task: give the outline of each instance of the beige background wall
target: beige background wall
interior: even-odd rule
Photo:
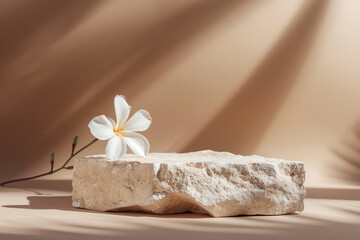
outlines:
[[[179,152],[210,149],[246,155],[255,154],[304,161],[308,171],[308,184],[334,186],[345,183],[358,185],[360,181],[360,27],[360,0],[314,1],[293,0],[255,1],[185,0],[179,1],[154,0],[148,1],[92,1],[0,0],[0,122],[0,180],[42,172],[49,168],[49,155],[54,150],[56,154],[56,164],[60,164],[69,154],[73,136],[79,135],[79,145],[84,145],[93,138],[86,126],[93,116],[104,114],[113,116],[113,97],[117,94],[124,94],[135,111],[141,108],[148,110],[153,117],[153,124],[145,134],[148,138],[153,152]],[[104,153],[106,142],[98,142],[84,154]]]

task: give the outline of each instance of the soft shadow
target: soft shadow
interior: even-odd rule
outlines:
[[[188,212],[182,213],[164,215],[160,215],[151,213],[137,212],[106,212],[98,211],[76,208],[72,207],[72,199],[71,192],[72,188],[71,184],[71,180],[32,180],[30,181],[20,182],[4,188],[15,188],[33,192],[36,196],[28,196],[27,199],[30,204],[24,205],[4,205],[3,207],[11,208],[30,209],[54,209],[68,211],[77,211],[100,214],[106,214],[126,216],[139,217],[171,218],[212,218],[211,216],[204,214],[200,214]],[[63,196],[57,196],[46,190],[59,191],[64,191],[69,192],[69,195]],[[245,216],[241,215],[233,217],[244,217],[248,218],[253,216]],[[285,214],[288,215],[297,215],[297,212],[292,214]]]
[[[70,192],[72,191],[72,181],[70,180],[54,180],[48,179],[50,180],[33,180],[14,183],[8,184],[3,187],[4,188],[10,188],[29,189],[33,189],[38,191],[45,190],[59,191]]]
[[[211,149],[221,151],[230,151],[235,153],[248,154],[253,154],[256,146],[268,128],[286,99],[297,79],[297,75],[302,68],[319,28],[328,5],[328,1],[305,1],[304,5],[278,41],[256,69],[234,96],[227,104],[213,119],[186,147],[181,150],[184,152],[205,149]]]
[[[109,104],[109,108],[98,108],[106,102],[111,102],[114,95],[120,93],[124,94],[129,98],[133,98],[158,78],[156,77],[175,63],[189,51],[181,51],[184,44],[192,41],[237,7],[254,1],[235,1],[203,0],[201,1],[190,1],[186,7],[177,11],[166,19],[145,29],[135,29],[133,34],[126,34],[128,30],[115,23],[118,18],[114,17],[111,37],[108,36],[90,40],[83,36],[78,36],[73,41],[83,40],[83,45],[79,46],[75,45],[63,46],[61,56],[53,55],[48,56],[26,62],[25,66],[16,66],[18,71],[8,71],[4,78],[7,82],[2,93],[4,99],[13,99],[12,92],[19,94],[5,115],[1,116],[2,126],[7,126],[0,130],[5,137],[0,142],[0,151],[4,153],[4,158],[12,159],[13,165],[6,164],[8,171],[4,173],[5,178],[9,171],[13,175],[24,170],[30,162],[43,156],[48,149],[54,149],[59,142],[72,133],[71,131],[79,126],[85,126],[92,117],[102,113],[112,112],[113,107]],[[56,31],[62,21],[48,23],[52,30]],[[52,42],[41,46],[42,50],[50,49],[54,52]],[[103,22],[99,22],[91,31],[99,31]],[[151,74],[146,75],[146,79],[140,76],[151,70]],[[37,15],[48,9],[39,8]],[[58,33],[58,37],[71,29],[67,30]],[[21,119],[27,119],[26,124],[21,124]],[[90,17],[98,16],[94,10]],[[21,151],[14,146],[24,146]],[[1,169],[5,168],[5,163],[1,162]],[[155,67],[160,63],[161,67]],[[96,45],[91,42],[97,41]],[[15,132],[11,130],[17,128]]]
[[[129,240],[142,239],[162,239],[166,238],[177,239],[205,239],[209,240],[228,239],[247,239],[251,240],[270,239],[278,240],[283,239],[293,239],[297,240],[310,239],[324,239],[329,240],[343,238],[349,240],[358,239],[358,234],[359,224],[355,222],[342,222],[335,219],[327,219],[310,216],[298,215],[298,221],[279,221],[265,217],[250,218],[245,222],[241,219],[235,219],[226,228],[226,224],[217,228],[217,222],[210,222],[207,224],[198,224],[198,221],[194,221],[180,222],[176,221],[168,222],[159,222],[129,221],[126,223],[132,227],[124,227],[124,219],[109,219],[113,224],[109,226],[94,226],[95,220],[89,220],[90,226],[85,223],[72,223],[70,219],[67,223],[59,222],[58,226],[55,230],[48,227],[38,228],[30,233],[22,234],[21,232],[17,233],[0,233],[1,239],[85,239],[89,240],[96,239],[125,239]],[[249,227],[249,221],[254,221],[257,227]],[[68,231],[59,229],[64,226]],[[103,221],[104,219],[98,220]]]
[[[143,239],[151,240],[164,239],[168,238],[172,240],[195,239],[217,240],[222,239],[233,240],[231,239],[237,240],[241,237],[248,240],[268,239],[266,233],[263,234],[259,233],[255,235],[249,234],[242,234],[226,232],[209,232],[189,230],[168,229],[156,226],[143,226],[139,224],[142,229],[130,230],[132,229],[124,230],[111,229],[107,234],[96,233],[88,234],[84,232],[71,232],[52,230],[41,230],[37,232],[26,235],[18,234],[0,233],[0,238],[6,240],[14,239],[19,240],[32,240],[53,239],[58,240],[71,239],[102,240],[124,239],[125,240],[145,240]],[[258,237],[262,235],[263,239]]]
[[[84,212],[98,214],[106,214],[124,216],[138,217],[157,218],[211,218],[210,216],[203,214],[189,213],[191,212],[173,214],[163,215],[154,214],[150,213],[136,212],[107,212],[91,210],[76,208],[72,206],[72,195],[68,196],[28,196],[27,199],[30,203],[27,205],[3,205],[2,207],[10,208],[29,209],[53,209],[67,211]]]
[[[3,205],[2,207],[10,208],[31,209],[52,209],[72,211],[80,211],[77,209],[72,209],[71,202],[72,204],[71,196],[28,196],[27,199],[29,201],[29,205]]]
[[[352,130],[348,136],[341,140],[340,144],[330,147],[330,149],[336,159],[331,159],[331,166],[335,175],[356,184],[358,187],[360,182],[360,123],[359,119],[355,124]]]
[[[200,1],[192,1],[185,8],[181,9],[167,19],[145,30],[130,42],[126,42],[121,45],[114,47],[120,49],[115,51],[113,46],[104,47],[104,52],[110,52],[112,56],[108,60],[109,64],[103,68],[100,73],[91,74],[86,80],[86,85],[91,86],[89,83],[94,82],[92,87],[77,89],[91,95],[88,101],[84,102],[83,107],[77,111],[71,111],[66,107],[60,108],[61,115],[65,116],[50,133],[60,129],[70,127],[76,123],[77,116],[83,116],[89,112],[89,108],[100,105],[100,100],[111,95],[119,94],[119,90],[129,98],[133,99],[144,91],[156,81],[161,76],[163,72],[175,65],[182,59],[187,56],[196,45],[199,37],[232,11],[250,5],[254,5],[254,1],[247,0],[243,1],[229,0],[230,1],[208,0],[202,0]],[[74,92],[67,96],[67,101],[76,101],[81,98],[78,92]],[[114,29],[114,34],[117,38],[122,29]],[[40,94],[45,89],[38,89]],[[146,78],[141,77],[146,73]],[[123,70],[121,66],[126,66]],[[122,69],[120,72],[116,69]],[[91,89],[97,89],[92,92]]]
[[[0,4],[0,8],[8,11],[4,11],[0,16],[0,29],[7,33],[1,36],[1,41],[0,70],[13,62],[12,61],[20,56],[25,49],[34,47],[30,44],[34,35],[41,33],[41,31],[48,30],[49,25],[57,24],[56,30],[52,30],[51,34],[44,36],[42,40],[44,45],[48,45],[57,40],[74,28],[77,24],[81,22],[91,10],[101,2],[94,0],[81,1],[77,0],[54,1],[42,0],[29,0],[25,1],[2,1]]]
[[[1,190],[6,191],[6,189],[20,189],[32,192],[38,196],[28,196],[27,199],[30,204],[24,205],[4,205],[3,207],[11,208],[30,209],[54,209],[68,211],[76,211],[100,214],[106,214],[126,216],[139,217],[171,218],[211,218],[210,216],[203,214],[198,214],[189,212],[183,213],[164,215],[159,215],[150,213],[136,212],[106,212],[98,211],[76,208],[72,207],[72,198],[71,194],[72,188],[72,184],[71,180],[31,180],[7,185],[6,187],[2,187]],[[58,196],[52,192],[57,191],[69,192],[69,195],[63,196],[65,195]]]

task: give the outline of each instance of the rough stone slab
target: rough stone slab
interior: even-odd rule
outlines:
[[[73,188],[73,206],[81,208],[103,211],[140,211],[161,214],[169,214],[190,211],[196,213],[208,214],[215,217],[243,215],[276,215],[303,211],[306,192],[304,187],[305,171],[303,163],[256,156],[246,156],[236,155],[226,152],[200,151],[189,153],[152,153],[144,158],[129,153],[123,160],[111,161],[103,155],[95,155],[76,159],[74,165]]]

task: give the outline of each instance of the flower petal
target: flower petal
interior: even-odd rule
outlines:
[[[107,140],[114,136],[115,134],[113,130],[115,123],[112,119],[105,116],[106,115],[101,115],[94,118],[89,122],[88,127],[89,127],[92,134],[97,138],[101,140]]]
[[[116,116],[117,121],[116,123],[116,127],[118,127],[125,123],[128,118],[131,108],[127,102],[125,97],[121,95],[116,95],[114,99],[114,105]]]
[[[138,110],[124,125],[124,131],[128,132],[129,131],[144,131],[148,129],[152,121],[152,119],[149,113],[145,110]]]
[[[138,133],[132,132],[127,132],[121,137],[123,138],[125,142],[132,151],[133,152],[138,155],[143,156],[147,155],[149,151],[150,147],[150,145],[147,139],[142,135]]]
[[[113,160],[117,160],[121,158],[125,155],[126,151],[127,150],[126,145],[122,137],[120,136],[116,136],[116,135],[110,139],[107,144],[106,149],[106,156]]]

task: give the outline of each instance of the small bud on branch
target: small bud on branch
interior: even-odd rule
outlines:
[[[75,148],[77,144],[78,138],[78,136],[75,136],[74,141],[73,139],[72,150],[71,155],[75,154],[74,153]]]
[[[84,150],[89,147],[97,141],[99,140],[95,138],[89,143],[71,155],[65,162],[62,166],[54,170],[54,166],[55,154],[53,153],[51,153],[50,161],[51,165],[51,170],[48,172],[47,172],[37,175],[30,177],[21,178],[7,181],[0,183],[0,186],[3,186],[7,184],[17,182],[29,180],[34,179],[55,173],[63,169],[65,169],[69,170],[73,169],[73,166],[67,166],[67,165],[71,159]],[[73,148],[75,148],[77,142],[78,137],[77,136],[74,138],[73,145],[75,145]]]
[[[51,153],[51,159],[50,160],[51,164],[51,168],[50,172],[53,172],[54,164],[54,160],[55,158],[54,153]]]

